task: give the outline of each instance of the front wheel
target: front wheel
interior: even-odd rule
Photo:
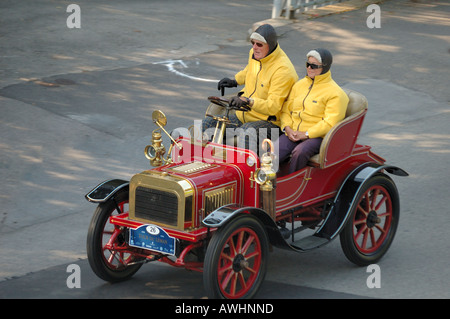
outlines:
[[[340,235],[340,242],[344,253],[349,260],[359,266],[366,266],[370,264],[375,263],[386,253],[394,238],[399,221],[400,209],[398,192],[394,183],[387,175],[376,175],[366,182],[355,198],[355,206],[347,223]]]
[[[127,229],[122,227],[116,226],[108,222],[111,216],[123,213],[128,212],[129,193],[128,189],[122,189],[116,193],[113,197],[104,203],[99,204],[93,216],[89,227],[87,239],[87,252],[89,264],[96,275],[105,281],[116,282],[126,280],[136,273],[143,264],[134,262],[140,261],[128,250],[127,235]]]
[[[257,292],[264,279],[267,268],[267,261],[269,249],[269,244],[265,229],[257,219],[251,216],[245,215],[237,218],[215,232],[208,246],[204,263],[204,270],[203,277],[205,289],[209,298],[224,298],[228,299],[243,298],[252,298]]]

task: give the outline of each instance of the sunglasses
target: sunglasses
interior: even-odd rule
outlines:
[[[306,62],[306,68],[311,67],[311,69],[317,69],[322,68],[322,65],[318,65],[309,63],[310,62]]]
[[[261,48],[261,46],[262,48],[264,44],[262,43],[251,41],[252,46],[256,45],[256,46]]]

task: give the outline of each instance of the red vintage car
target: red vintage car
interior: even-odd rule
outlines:
[[[256,294],[265,276],[270,245],[295,252],[306,252],[328,244],[339,235],[341,246],[346,256],[351,262],[362,266],[376,263],[387,251],[394,238],[399,221],[400,209],[397,187],[387,173],[402,176],[409,175],[399,167],[386,164],[384,159],[372,152],[369,146],[356,144],[367,110],[367,101],[363,95],[347,90],[349,101],[346,118],[331,129],[322,142],[320,153],[312,157],[307,167],[292,174],[285,174],[287,163],[281,163],[278,172],[274,168],[273,146],[268,139],[263,142],[266,152],[260,158],[253,152],[224,143],[224,132],[229,114],[234,111],[226,99],[211,97],[207,115],[220,120],[215,135],[209,143],[192,136],[173,139],[167,157],[162,137],[167,120],[161,111],[153,112],[153,122],[159,127],[152,132],[152,144],[145,147],[145,154],[155,168],[147,170],[133,176],[130,181],[115,179],[103,182],[86,195],[87,200],[99,204],[90,223],[87,239],[87,252],[90,265],[98,277],[110,282],[122,281],[131,277],[145,262],[158,261],[203,273],[205,291],[210,298],[251,298]]]

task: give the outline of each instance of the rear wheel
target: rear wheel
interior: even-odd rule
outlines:
[[[264,279],[267,268],[267,261],[269,249],[268,239],[264,228],[258,220],[251,216],[246,215],[237,218],[215,232],[208,246],[204,263],[204,271],[203,276],[205,288],[209,298],[224,298],[228,299],[241,298],[252,298],[257,292]]]
[[[122,281],[128,279],[138,271],[142,264],[132,264],[139,260],[132,254],[128,251],[127,234],[127,229],[112,224],[108,221],[111,216],[120,214],[128,211],[129,193],[127,188],[119,191],[110,199],[104,203],[99,204],[93,216],[89,227],[87,239],[87,252],[89,264],[96,275],[105,281],[114,282]]]
[[[340,236],[341,246],[347,258],[352,262],[360,266],[365,266],[377,262],[386,253],[394,238],[399,221],[400,210],[399,205],[399,198],[396,186],[392,180],[386,175],[376,175],[363,185],[355,200],[356,204],[347,223]]]

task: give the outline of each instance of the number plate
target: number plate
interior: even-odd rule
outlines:
[[[135,247],[142,248],[167,254],[171,255],[175,255],[175,238],[169,236],[165,230],[155,225],[143,225],[135,229],[130,229],[130,234],[129,245]]]

